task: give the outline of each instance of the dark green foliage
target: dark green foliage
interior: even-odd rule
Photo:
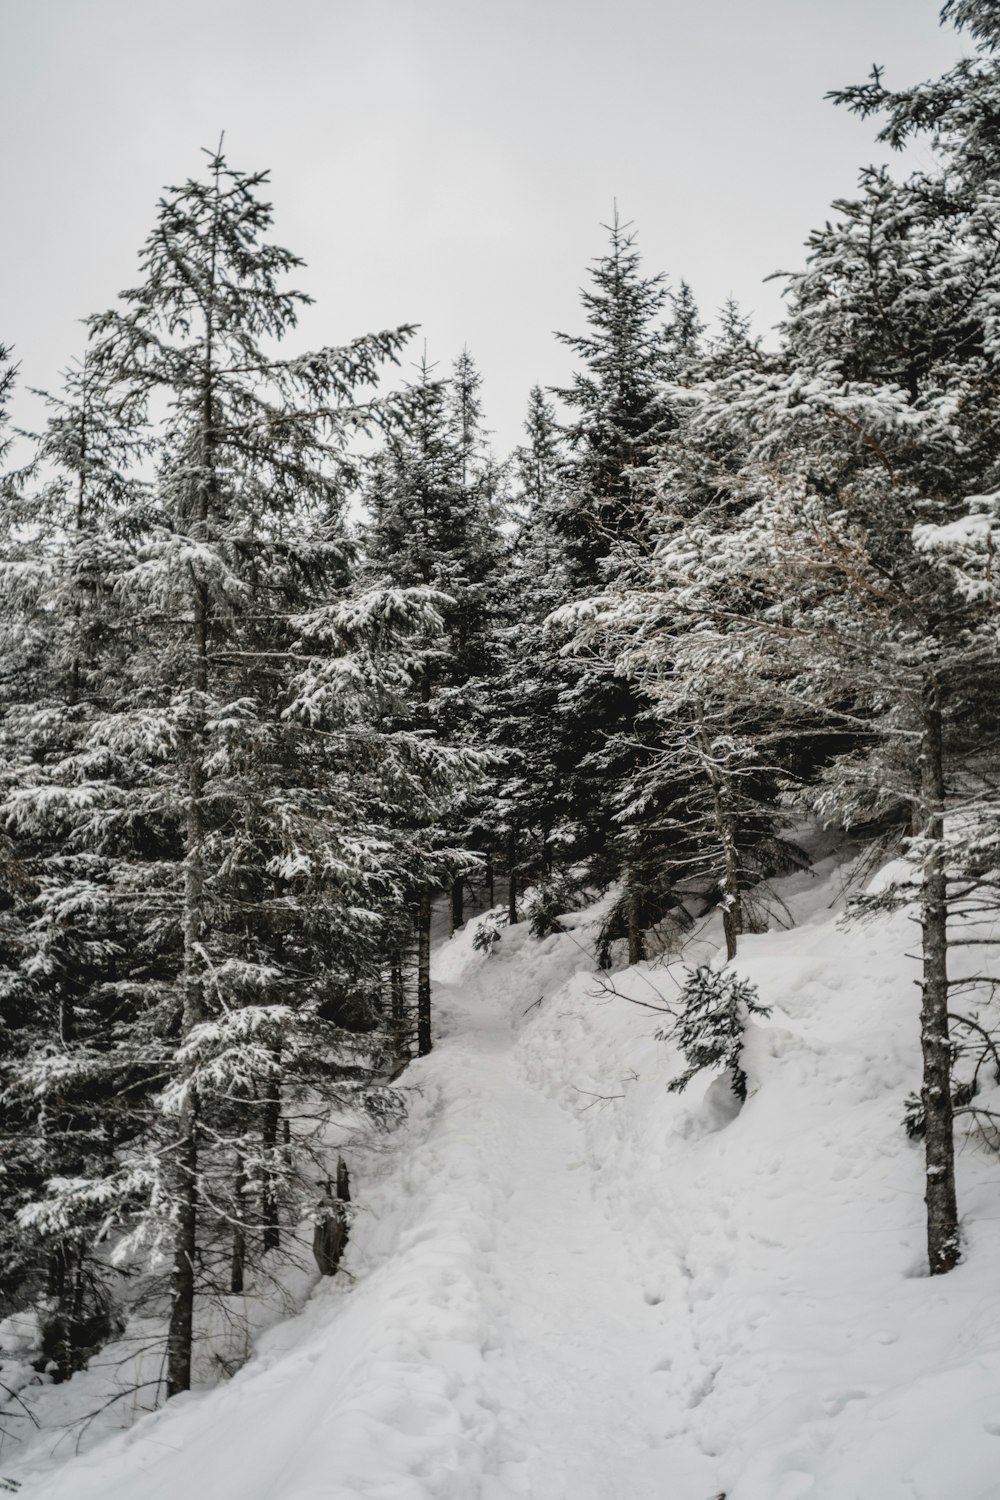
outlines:
[[[747,1080],[740,1063],[746,1025],[752,1017],[767,1018],[771,1008],[761,1004],[756,987],[730,968],[717,969],[705,964],[687,972],[680,999],[680,1013],[674,1024],[657,1032],[657,1039],[669,1040],[678,1046],[688,1064],[685,1071],[667,1085],[671,1092],[681,1092],[703,1069],[723,1067],[728,1071],[733,1092],[740,1101],[746,1100]]]
[[[565,604],[591,594],[617,566],[620,551],[643,550],[650,493],[646,473],[658,443],[673,422],[661,388],[697,339],[698,316],[687,288],[677,297],[678,324],[662,320],[669,299],[662,275],[644,276],[634,238],[616,216],[608,228],[609,248],[592,266],[590,285],[580,293],[589,330],[584,335],[559,335],[581,360],[572,384],[555,392],[570,410],[562,427],[562,454],[553,448],[545,406],[535,394],[529,413],[529,444],[519,451],[525,480],[527,562],[553,557],[535,586],[537,619],[546,621],[529,680],[544,756],[534,756],[527,785],[517,788],[523,823],[533,823],[542,836],[547,861],[586,861],[593,880],[606,883],[632,862],[641,834],[616,818],[618,793],[631,768],[647,754],[646,701],[626,675],[615,675],[589,651],[573,651],[573,621],[565,619]],[[545,803],[541,815],[528,813],[532,801]],[[525,569],[525,584],[532,587],[532,573]]]
[[[555,391],[573,413],[564,431],[569,451],[559,503],[552,513],[553,523],[563,537],[575,585],[592,584],[600,577],[600,564],[618,544],[641,533],[646,492],[640,476],[669,420],[659,400],[661,384],[671,372],[673,348],[669,328],[659,319],[669,299],[662,274],[644,277],[634,237],[615,213],[608,231],[610,248],[592,264],[591,284],[580,292],[589,331],[582,335],[557,335],[578,356],[582,366],[569,386]],[[696,315],[684,299],[683,334],[685,345],[696,335]]]
[[[499,525],[503,515],[501,476],[488,453],[480,424],[479,377],[467,351],[460,359],[452,382],[436,381],[426,360],[420,365],[417,379],[406,391],[406,422],[389,431],[385,447],[374,458],[365,496],[370,519],[362,532],[368,576],[396,587],[423,585],[439,592],[445,639],[426,646],[419,664],[421,697],[452,730],[466,714],[463,687],[490,672],[489,634],[496,611],[496,574],[504,549]]]
[[[541,879],[533,886],[525,902],[525,911],[531,933],[535,938],[543,938],[553,933],[565,930],[559,920],[562,915],[577,909],[586,902],[586,894],[582,889],[579,881],[566,872],[558,871],[549,877]]]

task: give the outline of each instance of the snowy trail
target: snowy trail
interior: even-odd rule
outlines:
[[[497,1145],[496,1168],[505,1200],[492,1259],[501,1317],[493,1378],[502,1401],[509,1451],[524,1451],[523,1461],[503,1464],[497,1476],[511,1493],[537,1500],[663,1500],[665,1480],[678,1475],[681,1459],[666,1447],[661,1370],[669,1338],[660,1306],[646,1299],[621,1235],[608,1223],[593,1195],[580,1123],[522,1081],[513,1054],[508,1004],[494,987],[474,983],[449,999],[445,1006],[467,1076],[475,1078],[482,1124]]]
[[[623,1240],[594,1199],[580,1122],[526,1083],[515,1061],[509,986],[518,969],[473,958],[467,978],[461,971],[472,952],[467,942],[439,954],[439,967],[459,962],[458,982],[439,984],[436,1051],[406,1073],[412,1103],[406,1139],[372,1162],[349,1262],[357,1283],[322,1283],[301,1315],[264,1337],[260,1354],[230,1383],[211,1393],[180,1400],[24,1491],[35,1500],[322,1500],[673,1500],[703,1500],[714,1491],[702,1460],[686,1458],[667,1438],[661,1373],[668,1336],[660,1306],[645,1298]]]

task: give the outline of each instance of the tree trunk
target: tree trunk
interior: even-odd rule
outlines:
[[[207,833],[204,803],[207,701],[209,681],[209,588],[192,567],[191,574],[192,626],[190,644],[191,725],[186,739],[187,779],[183,905],[182,1040],[204,1019],[204,943],[208,935],[204,850]],[[190,1388],[198,1221],[198,1139],[199,1101],[191,1063],[179,1069],[182,1094],[172,1168],[175,1216],[170,1313],[167,1340],[167,1398]],[[194,473],[190,530],[197,541],[206,542],[216,494],[216,437],[214,429],[216,267],[219,229],[217,211],[212,230],[205,322],[204,364],[199,395],[199,464]]]
[[[430,938],[431,934],[431,894],[425,891],[420,898],[418,918],[418,967],[417,990],[417,1056],[426,1056],[432,1049],[431,1016]]]
[[[246,1231],[244,1219],[245,1191],[247,1184],[244,1159],[241,1153],[237,1153],[234,1186],[234,1221],[231,1266],[231,1280],[230,1289],[232,1294],[241,1294],[244,1290],[246,1254]]]
[[[626,887],[625,891],[628,945],[628,961],[630,965],[637,964],[646,958],[645,932],[643,928],[642,893],[636,883],[633,870],[629,866],[625,872]]]
[[[516,836],[512,830],[508,837],[508,864],[509,876],[508,899],[508,924],[512,926],[518,922],[517,904],[518,891],[516,858],[517,854]]]
[[[74,1000],[69,991],[68,982],[64,979],[60,987],[59,998],[58,1022],[59,1038],[64,1045],[68,1045],[75,1039],[76,1027],[76,1020]]]
[[[46,1278],[45,1309],[40,1320],[41,1350],[47,1361],[55,1366],[54,1377],[57,1384],[69,1379],[74,1372],[70,1333],[70,1317],[68,1284],[71,1278],[71,1254],[63,1243],[59,1241],[49,1253]]]
[[[173,1259],[170,1292],[171,1305],[167,1339],[167,1398],[190,1388],[198,1208],[198,1097],[190,1063],[181,1069],[183,1096],[179,1111],[170,1173],[175,1204]],[[202,733],[196,732],[189,746],[189,763],[184,896],[184,936],[182,1036],[186,1039],[203,1018],[201,942],[205,928],[202,847],[204,832],[202,814]],[[203,607],[195,612],[196,638],[202,647],[196,672],[196,690],[204,691],[205,614],[203,592],[199,588],[195,593]]]
[[[453,882],[451,892],[451,927],[453,933],[464,924],[464,898],[465,876],[459,876]]]
[[[349,1236],[349,1220],[340,1205],[350,1201],[349,1178],[348,1169],[342,1157],[338,1157],[335,1192],[333,1184],[328,1181],[326,1191],[318,1206],[318,1216],[313,1239],[313,1253],[321,1275],[335,1276]]]
[[[928,1262],[931,1276],[952,1270],[960,1255],[954,1160],[953,1111],[951,1089],[951,1056],[948,1015],[947,917],[947,881],[943,840],[945,795],[942,721],[937,684],[931,681],[924,696],[922,751],[922,782],[925,822],[922,834],[924,849],[921,922],[922,930],[922,988],[921,1037],[923,1061],[922,1095],[926,1122],[925,1149]]]
[[[170,1292],[170,1313],[167,1338],[167,1397],[190,1389],[197,1238],[197,1097],[193,1086],[189,1086],[181,1112],[174,1159],[175,1227]]]
[[[409,1054],[408,1022],[402,956],[398,951],[393,955],[390,971],[390,1003],[391,1029],[394,1053],[397,1060],[404,1060]]]
[[[495,904],[495,883],[494,868],[492,850],[487,850],[485,860],[485,875],[488,903],[488,908],[492,909]]]
[[[713,819],[723,853],[723,876],[721,884],[723,896],[723,927],[726,946],[727,963],[733,961],[737,955],[738,937],[743,931],[742,897],[739,880],[739,861],[736,840],[735,818],[732,809],[732,793],[728,778],[712,754],[705,727],[703,709],[699,703],[697,711],[698,737],[703,762],[710,784],[712,797]]]
[[[544,871],[547,879],[552,879],[554,866],[553,853],[551,842],[551,825],[545,824],[542,828],[542,854]]]
[[[279,1248],[280,1238],[276,1167],[281,1108],[280,1088],[276,1077],[269,1083],[272,1093],[264,1102],[261,1130],[263,1163],[261,1208],[263,1228],[263,1239],[262,1248],[264,1253]]]

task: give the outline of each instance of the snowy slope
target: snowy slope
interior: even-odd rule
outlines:
[[[967,1260],[946,1279],[925,1277],[921,1156],[900,1129],[904,1097],[919,1084],[915,933],[907,914],[844,932],[827,906],[836,882],[821,892],[799,891],[797,928],[743,939],[739,967],[776,1009],[753,1030],[745,1055],[752,1095],[737,1119],[720,1085],[694,1086],[680,1098],[662,1095],[663,1062],[638,1011],[627,1024],[619,1005],[587,995],[594,985],[579,977],[523,1033],[518,1051],[530,1078],[572,1107],[580,1089],[609,1092],[617,1077],[623,1098],[588,1111],[584,1126],[600,1201],[627,1238],[644,1295],[665,1310],[671,1341],[664,1364],[664,1410],[700,1452],[717,1457],[718,1486],[733,1500],[993,1500],[1000,1498],[1000,1284],[997,1279],[1000,1162],[969,1147],[960,1155],[959,1190],[968,1244]],[[621,992],[655,1003],[644,977],[667,991],[666,977],[644,967],[614,981]]]
[[[474,952],[468,930],[438,951],[439,1046],[405,1075],[411,1115],[387,1150],[354,1162],[359,1214],[345,1276],[321,1284],[303,1313],[262,1338],[258,1356],[222,1389],[184,1398],[52,1473],[6,1467],[36,1500],[514,1500],[804,1500],[1000,1500],[1000,1161],[970,1147],[962,1154],[960,1188],[968,1244],[965,1262],[947,1278],[923,1277],[921,1155],[899,1128],[903,1099],[919,1080],[913,927],[905,915],[844,932],[833,909],[842,877],[831,865],[826,881],[800,875],[783,889],[798,925],[744,940],[739,965],[775,1010],[751,1032],[745,1059],[752,1094],[738,1115],[723,1082],[705,1077],[680,1096],[666,1092],[679,1060],[653,1034],[676,971],[656,964],[598,977],[589,956],[587,919],[539,944],[518,927],[489,959]]]

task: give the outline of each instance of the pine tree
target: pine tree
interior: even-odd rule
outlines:
[[[390,433],[385,450],[377,456],[367,494],[371,520],[363,536],[370,575],[400,586],[425,585],[450,597],[444,607],[449,646],[446,656],[428,656],[423,669],[423,701],[433,701],[440,723],[448,724],[448,709],[465,684],[481,676],[488,665],[488,626],[495,572],[501,552],[499,525],[502,515],[500,477],[485,445],[478,392],[481,381],[467,350],[458,362],[453,382],[436,382],[425,357],[409,390],[407,425]],[[452,716],[456,724],[463,711],[458,703]]]
[[[6,461],[11,441],[10,434],[6,431],[9,421],[8,408],[14,385],[16,374],[16,368],[11,361],[11,349],[0,342],[0,463]]]
[[[566,673],[554,650],[544,621],[565,598],[569,575],[561,538],[555,531],[551,517],[556,502],[564,454],[554,408],[539,386],[530,393],[524,429],[526,441],[515,449],[511,464],[513,476],[512,512],[518,519],[518,530],[498,572],[492,626],[493,673],[481,718],[482,739],[499,754],[493,797],[479,842],[498,851],[497,866],[507,880],[507,920],[512,923],[519,921],[521,892],[530,880],[547,880],[575,839],[562,767],[572,753],[565,747],[559,703]]]
[[[109,1041],[122,1021],[114,983],[122,928],[109,897],[114,885],[113,863],[90,841],[78,849],[67,843],[47,778],[51,768],[72,763],[82,749],[98,703],[107,703],[108,677],[94,665],[100,652],[122,659],[121,617],[105,581],[141,505],[141,487],[126,481],[123,469],[142,454],[142,438],[130,429],[130,413],[102,403],[86,362],[67,377],[65,396],[48,400],[53,414],[15,496],[8,494],[2,618],[7,677],[0,727],[3,793],[8,824],[6,904],[8,1045],[4,1050],[4,1130],[8,1143],[5,1191],[5,1289],[17,1302],[41,1279],[43,1353],[60,1377],[71,1374],[110,1327],[109,1271],[91,1252],[104,1208],[37,1232],[18,1220],[52,1178],[71,1181],[88,1172],[100,1177],[113,1163],[114,1146],[133,1139],[144,1090],[133,1047],[112,1058]],[[81,813],[88,803],[86,788],[75,789]]]
[[[671,1092],[682,1092],[701,1070],[720,1066],[727,1072],[734,1095],[742,1102],[747,1097],[747,1079],[741,1064],[746,1025],[751,1018],[770,1016],[770,1008],[761,1004],[756,987],[730,969],[714,969],[707,964],[688,970],[679,1000],[679,1013],[673,1025],[658,1032],[658,1039],[669,1039],[679,1045],[688,1067],[667,1086]]]
[[[706,326],[702,320],[693,291],[687,282],[681,279],[677,292],[670,295],[672,314],[670,329],[670,361],[672,377],[676,379],[683,376],[692,364],[702,356]]]
[[[756,366],[758,351],[732,304],[724,308],[720,332],[685,362],[691,397],[676,396],[672,427],[661,440],[647,472],[653,502],[647,524],[648,552],[621,553],[604,592],[563,610],[579,649],[597,650],[620,678],[634,683],[644,702],[648,751],[627,766],[615,790],[619,819],[639,832],[632,865],[656,891],[659,906],[672,906],[675,921],[721,906],[728,959],[735,958],[739,936],[758,920],[753,908],[767,898],[761,884],[802,858],[782,836],[777,787],[790,775],[803,771],[801,747],[816,720],[763,696],[742,660],[730,661],[725,649],[727,630],[747,612],[755,616],[761,602],[741,574],[740,530],[747,501],[739,482],[747,454],[741,433],[701,433],[686,413],[702,382]]]
[[[573,411],[565,432],[569,453],[551,522],[564,540],[572,594],[581,605],[623,571],[639,565],[652,544],[650,523],[656,509],[648,468],[674,421],[665,383],[680,379],[697,351],[701,325],[690,289],[683,283],[674,301],[675,323],[660,319],[669,301],[663,276],[644,277],[635,242],[616,215],[609,229],[610,249],[592,269],[593,288],[582,293],[590,332],[582,337],[560,336],[584,361],[571,386],[557,392]],[[583,848],[599,880],[621,875],[625,893],[608,926],[606,938],[627,937],[630,963],[645,957],[644,931],[673,901],[655,853],[658,838],[651,825],[649,804],[625,791],[656,754],[658,734],[650,714],[650,704],[636,681],[612,671],[578,623],[582,617],[569,610],[556,614],[554,627],[561,630],[565,680],[561,701],[569,755],[563,772],[572,791],[573,819],[584,831]]]
[[[555,503],[558,480],[564,461],[560,432],[554,407],[539,385],[530,390],[524,426],[526,441],[515,449],[514,462],[518,485],[517,503],[529,520],[546,516]]]
[[[662,384],[671,372],[670,336],[660,317],[669,299],[662,274],[643,276],[640,255],[629,225],[620,222],[616,208],[608,233],[609,249],[592,264],[591,285],[580,292],[589,331],[582,335],[556,334],[582,363],[569,386],[555,391],[573,415],[563,431],[570,453],[558,510],[554,515],[579,585],[593,585],[601,576],[601,563],[618,543],[641,532],[646,496],[640,477],[666,419],[659,402]],[[692,338],[697,321],[685,298],[684,339]]]
[[[844,738],[829,754],[814,799],[821,812],[862,822],[893,816],[901,822],[920,872],[923,1068],[929,1263],[932,1274],[948,1271],[958,1258],[948,1004],[949,889],[966,902],[984,874],[981,850],[990,839],[993,797],[974,798],[977,750],[992,731],[997,658],[992,570],[997,452],[991,393],[995,384],[996,200],[993,176],[983,172],[985,102],[997,96],[996,59],[988,45],[978,66],[963,65],[941,84],[887,97],[878,83],[842,96],[863,108],[886,108],[888,138],[902,140],[913,130],[917,103],[935,130],[941,166],[897,182],[884,168],[865,171],[857,198],[836,204],[837,219],[811,238],[808,269],[792,280],[792,305],[781,355],[750,361],[699,395],[697,423],[716,434],[740,434],[747,460],[731,487],[743,496],[739,526],[715,545],[715,570],[727,570],[757,602],[745,615],[714,626],[710,648],[801,712],[820,713]],[[963,783],[965,809],[958,824],[946,827],[948,784]]]
[[[741,826],[766,855],[781,784],[824,817],[902,831],[919,872],[923,964],[921,1024],[929,1266],[933,1274],[949,1270],[960,1253],[954,1183],[948,945],[968,934],[996,896],[988,849],[996,848],[995,797],[981,759],[996,730],[997,649],[994,568],[998,452],[991,394],[995,389],[998,202],[996,192],[997,33],[991,7],[972,0],[946,8],[979,39],[980,58],[963,62],[938,82],[889,95],[877,71],[869,84],[836,96],[864,114],[883,113],[883,138],[898,146],[927,130],[938,152],[934,167],[898,182],[885,168],[865,171],[856,197],[835,205],[836,219],[811,238],[808,268],[790,281],[791,307],[779,353],[762,352],[733,308],[724,309],[723,329],[675,392],[673,420],[650,469],[657,502],[648,559],[635,548],[596,599],[566,612],[582,649],[603,639],[618,670],[639,681],[662,717],[673,842],[699,759],[706,771],[730,914],[737,903],[747,844],[733,861]],[[950,789],[962,787],[962,811],[946,823]],[[905,882],[878,902],[911,900],[914,886]],[[648,777],[631,776],[645,818]],[[699,817],[687,817],[697,859]],[[738,936],[726,923],[729,953]]]
[[[46,759],[7,799],[7,816],[28,839],[49,828],[76,860],[90,850],[114,872],[114,914],[98,866],[73,897],[115,944],[74,976],[91,1008],[101,995],[120,1010],[104,1070],[132,1066],[159,1079],[159,1102],[114,1165],[59,1181],[21,1211],[22,1226],[51,1239],[79,1230],[98,1210],[130,1232],[119,1248],[165,1246],[172,1266],[167,1394],[189,1386],[195,1293],[242,1277],[249,1243],[273,1250],[283,1213],[300,1217],[312,1143],[325,1109],[357,1102],[382,1118],[393,1106],[369,1081],[378,1064],[377,1005],[384,956],[421,857],[398,832],[401,809],[429,818],[467,772],[469,759],[382,726],[405,683],[414,638],[432,640],[443,624],[429,590],[349,592],[350,547],[340,518],[349,435],[377,419],[379,406],[356,398],[404,344],[405,328],[288,360],[263,347],[291,330],[302,296],[280,286],[298,259],[266,241],[271,212],[258,191],[267,178],[233,171],[219,152],[210,158],[207,177],[168,191],[142,255],[143,280],[113,311],[92,320],[86,378],[107,408],[130,409],[134,428],[147,408],[159,427],[148,498],[114,552],[105,534],[90,564],[96,592],[119,612],[114,641],[99,643],[94,671],[118,691],[95,692],[74,753]],[[314,1120],[282,1139],[283,1101],[294,1092]]]
[[[390,433],[384,450],[376,456],[366,496],[371,520],[363,535],[369,576],[393,586],[418,583],[439,593],[446,634],[424,651],[417,664],[420,703],[412,703],[407,721],[443,743],[482,744],[482,716],[487,712],[488,685],[493,673],[491,619],[495,609],[498,568],[504,547],[500,531],[502,477],[489,452],[482,425],[481,378],[467,350],[459,357],[452,382],[435,382],[425,357],[408,394],[410,410],[406,425]],[[418,949],[418,1053],[425,1053],[431,1046],[429,956],[431,897],[443,885],[450,886],[453,927],[464,919],[464,881],[480,865],[476,852],[484,840],[488,804],[482,788],[474,795],[467,786],[436,828],[421,832],[429,850],[437,850],[434,881],[413,890]]]

